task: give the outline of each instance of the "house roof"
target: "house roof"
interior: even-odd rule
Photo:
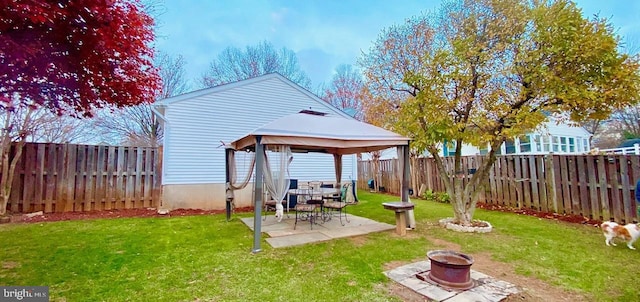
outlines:
[[[306,95],[323,103],[327,103],[313,93],[301,86],[293,82],[277,72],[274,72],[238,81],[198,90],[163,99],[158,100],[154,102],[154,106],[166,106],[178,102],[213,93],[219,92],[252,84],[258,82],[275,78],[279,79],[295,89]]]
[[[640,139],[638,138],[634,138],[636,139],[628,139],[624,141],[620,144],[619,144],[617,148],[625,148],[634,147],[635,144],[640,144]]]
[[[408,144],[411,139],[379,127],[348,118],[325,116],[302,113],[298,113],[282,117],[264,125],[230,143],[231,147],[237,150],[248,149],[254,149],[256,142],[256,137],[260,136],[262,145],[290,145],[293,151],[304,152],[318,152],[336,154],[350,154],[375,151]]]

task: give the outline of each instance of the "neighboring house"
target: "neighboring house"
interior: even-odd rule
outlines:
[[[546,154],[550,153],[559,154],[584,154],[590,150],[590,138],[592,134],[582,127],[577,126],[573,126],[567,123],[556,123],[555,119],[550,118],[550,120],[538,127],[538,130],[523,136],[508,140],[503,144],[497,154]],[[488,148],[479,148],[465,144],[462,149],[462,156],[480,154],[484,155],[488,152]],[[455,147],[451,144],[444,144],[442,151],[442,155],[447,156],[453,156],[455,152]]]
[[[502,144],[500,149],[496,154],[546,154],[550,153],[559,154],[583,154],[591,151],[590,142],[591,135],[587,130],[582,127],[575,126],[565,123],[556,124],[555,120],[550,117],[550,120],[539,127],[537,131],[531,133],[520,137],[509,140]],[[480,148],[466,144],[462,148],[462,156],[477,155],[482,155],[487,154],[489,148]],[[452,143],[446,143],[441,146],[441,156],[455,156],[455,145]],[[389,149],[382,152],[381,159],[398,158],[394,150]],[[370,160],[371,156],[368,154],[363,154],[363,160]],[[425,151],[424,156],[428,157],[430,154]]]
[[[162,207],[171,209],[182,208],[225,209],[225,150],[224,143],[229,143],[245,135],[253,130],[278,118],[305,110],[311,110],[325,113],[329,116],[337,116],[352,119],[351,117],[279,74],[272,73],[265,75],[215,87],[196,91],[161,100],[155,103],[153,108],[154,112],[163,122],[165,133],[163,146]],[[318,180],[335,183],[333,156],[329,154],[313,153],[295,153],[290,168],[291,178],[300,181]],[[343,156],[343,165],[342,182],[357,178],[357,161],[355,155]],[[253,188],[250,184],[243,190],[235,194],[235,207],[252,206]],[[236,160],[240,169],[237,174],[237,179],[243,179],[250,161],[250,156],[236,153]]]

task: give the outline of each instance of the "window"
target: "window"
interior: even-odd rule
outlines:
[[[550,137],[548,136],[542,136],[541,139],[542,144],[543,152],[550,152]]]
[[[533,135],[531,145],[532,143],[532,147],[531,149],[535,152],[542,152],[542,147],[541,136],[539,135]]]
[[[443,156],[455,156],[455,145],[454,143],[446,140],[443,146]]]
[[[484,146],[485,147],[479,148],[480,155],[484,155],[488,154],[488,150],[489,146],[488,144]]]
[[[519,138],[520,153],[527,153],[531,152],[532,148],[531,147],[531,141],[530,136],[523,136]]]
[[[583,151],[585,152],[589,151],[589,147],[588,140],[585,138],[581,139],[583,140]]]
[[[583,151],[582,140],[583,139],[578,138],[577,141],[577,151],[579,152]]]
[[[564,153],[566,153],[568,149],[567,146],[567,137],[560,137],[560,151]]]
[[[513,139],[507,139],[505,142],[505,154],[515,154],[516,152],[516,147]]]
[[[571,138],[568,138],[568,151],[571,153],[575,153],[575,139],[573,137],[569,137]]]
[[[558,136],[552,136],[552,151],[555,153],[559,152],[560,148],[560,141]]]

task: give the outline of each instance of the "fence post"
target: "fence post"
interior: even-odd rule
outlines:
[[[547,197],[550,198],[553,208],[553,212],[557,213],[558,211],[556,188],[557,188],[556,184],[556,180],[555,173],[556,175],[555,166],[555,162],[553,158],[553,154],[549,154],[545,156],[544,164],[545,163],[544,167],[545,171],[546,185]]]

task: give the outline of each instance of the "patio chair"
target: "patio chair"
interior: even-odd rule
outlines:
[[[306,196],[306,203],[309,204],[313,204],[322,206],[323,202],[324,202],[323,197],[321,193],[319,193],[319,189],[323,186],[322,182],[318,181],[310,181],[309,183],[308,190],[309,190],[307,195]]]
[[[337,200],[332,200],[326,201],[323,205],[323,216],[326,220],[330,220],[333,215],[337,213],[339,217],[341,225],[344,226],[345,224],[342,219],[344,216],[344,220],[348,223],[350,223],[347,214],[346,207],[351,204],[355,204],[355,202],[350,202],[347,198],[348,193],[352,190],[352,183],[347,183],[342,186],[341,191],[340,198]]]
[[[309,221],[310,223],[311,229],[313,229],[313,225],[316,221],[317,213],[316,214],[317,205],[314,201],[313,196],[313,190],[304,186],[300,186],[297,195],[305,198],[300,198],[294,208],[296,212],[295,220],[294,225],[294,230],[296,229],[298,221]],[[311,203],[307,202],[311,201]]]

